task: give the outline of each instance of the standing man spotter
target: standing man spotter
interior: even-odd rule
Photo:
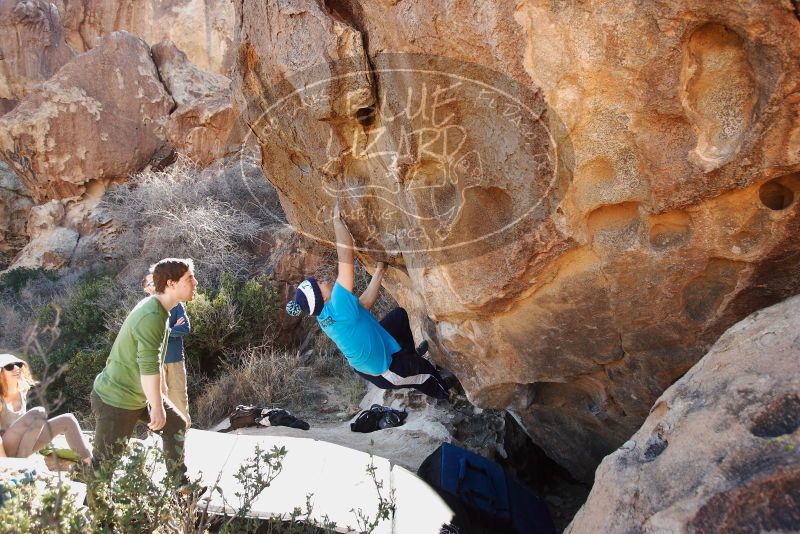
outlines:
[[[151,267],[155,288],[155,294],[141,300],[126,317],[115,340],[105,367],[96,378],[91,396],[91,406],[96,418],[94,457],[100,461],[120,454],[138,421],[146,423],[149,429],[162,435],[168,467],[186,481],[183,453],[183,440],[187,422],[166,396],[166,382],[163,376],[162,360],[167,347],[169,311],[179,302],[193,300],[197,285],[191,259],[177,259],[169,258],[160,261]]]
[[[188,400],[187,379],[183,338],[187,334],[191,333],[191,325],[184,306],[180,302],[171,309],[168,323],[169,331],[167,350],[164,359],[164,374],[167,390],[167,396],[178,409],[187,421],[187,426],[191,427],[191,419],[188,408]],[[143,280],[143,291],[150,296],[155,295],[155,286],[152,273],[148,273]]]
[[[407,313],[402,307],[390,311],[379,323],[369,311],[378,298],[385,265],[380,261],[367,288],[358,299],[352,292],[355,277],[353,239],[340,213],[337,201],[333,221],[336,239],[338,266],[335,282],[307,278],[299,284],[294,299],[286,305],[287,313],[296,317],[303,312],[316,317],[322,329],[334,342],[358,374],[381,389],[414,388],[436,399],[448,399],[448,389],[435,367],[422,356],[427,350],[426,340],[416,350]]]

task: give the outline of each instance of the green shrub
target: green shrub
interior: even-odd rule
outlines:
[[[43,534],[53,532],[78,533],[91,532],[120,532],[139,534],[158,532],[182,534],[204,533],[210,530],[227,533],[254,531],[260,522],[246,517],[256,499],[281,472],[286,449],[275,447],[266,453],[257,447],[254,457],[244,462],[234,476],[243,489],[239,496],[239,507],[235,515],[229,517],[211,516],[198,505],[197,498],[183,497],[177,492],[182,483],[177,475],[165,476],[161,481],[153,480],[152,473],[166,471],[163,451],[159,448],[147,448],[134,441],[127,448],[120,462],[106,461],[95,473],[87,488],[91,494],[90,507],[80,508],[64,486],[52,481],[40,490],[31,478],[20,484],[9,485],[0,479],[0,490],[3,496],[0,508],[0,532]],[[222,494],[222,488],[215,487],[211,490]],[[199,487],[197,480],[192,485]]]
[[[21,484],[12,489],[1,487],[3,482],[0,482],[0,491],[4,492],[3,505],[0,509],[0,531],[7,533],[20,533],[43,534],[53,532],[68,534],[81,534],[89,531],[90,521],[66,486],[52,483],[44,487],[43,493],[32,483]]]
[[[66,295],[39,310],[38,317],[40,337],[45,345],[39,357],[30,358],[31,368],[38,379],[48,378],[49,383],[42,401],[55,413],[68,411],[84,415],[89,412],[88,401],[94,377],[102,368],[109,353],[115,333],[108,332],[105,323],[105,316],[118,305],[115,280],[108,275],[91,273],[79,279]]]
[[[56,272],[39,267],[35,268],[20,267],[12,270],[0,275],[0,292],[10,292],[16,294],[30,282],[46,279],[51,281],[57,279],[58,275]]]
[[[117,306],[116,285],[112,277],[104,274],[97,275],[89,274],[79,280],[73,288],[60,310],[56,308],[57,302],[46,306],[39,312],[39,327],[44,327],[53,323],[57,315],[59,315],[58,329],[59,335],[54,347],[48,355],[50,364],[59,365],[70,361],[76,353],[85,348],[106,345],[108,341],[105,319],[106,313]]]
[[[69,411],[88,412],[88,400],[96,377],[104,367],[110,351],[105,346],[94,349],[85,349],[78,351],[67,364],[64,374],[65,391],[66,391],[65,407],[69,407]]]
[[[220,276],[219,289],[201,289],[194,300],[186,304],[192,327],[192,334],[185,338],[187,356],[199,365],[200,369],[207,372],[213,372],[230,355],[248,346],[269,344],[274,340],[277,321],[280,306],[277,292],[269,278],[264,276],[244,281],[238,280],[228,273]]]

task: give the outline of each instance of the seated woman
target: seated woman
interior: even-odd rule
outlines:
[[[76,452],[86,466],[90,465],[92,460],[91,451],[75,417],[71,414],[64,414],[48,419],[44,408],[38,407],[27,410],[27,392],[34,383],[27,364],[22,360],[10,354],[0,354],[0,395],[2,399],[2,406],[0,410],[0,433],[5,454],[10,457],[25,458],[37,452],[50,443],[55,436],[65,434],[69,447]]]

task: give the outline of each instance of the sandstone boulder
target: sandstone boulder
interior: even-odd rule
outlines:
[[[189,61],[188,56],[171,41],[163,41],[152,46],[152,56],[162,81],[175,102],[179,106],[189,104],[195,100],[215,95],[230,90],[230,80],[224,76],[204,71]]]
[[[51,231],[57,226],[59,226],[64,219],[65,213],[65,208],[61,201],[56,200],[52,200],[47,203],[35,206],[30,210],[27,223],[27,231],[28,235],[31,239],[35,239]]]
[[[590,497],[566,531],[570,533],[597,532],[797,532],[800,528],[800,355],[800,295],[753,314],[727,331],[698,364],[659,397],[643,426],[620,449],[605,458],[598,469]]]
[[[279,2],[236,2],[238,51],[233,87],[244,117],[261,146],[263,171],[279,192],[289,220],[299,232],[332,245],[331,209],[338,197],[365,264],[389,258],[386,286],[436,346],[436,361],[456,374],[474,403],[509,410],[547,454],[581,478],[590,479],[598,462],[625,441],[643,422],[652,403],[672,383],[685,373],[727,327],[758,309],[800,292],[800,201],[800,103],[795,94],[800,78],[800,25],[787,2],[727,5],[690,0],[668,3],[598,3],[589,10],[582,4],[533,0],[451,5],[447,2]]]
[[[62,66],[75,56],[75,52],[65,42],[65,32],[60,14],[55,5],[43,0],[0,0],[0,115],[12,108],[12,104],[30,94],[37,85],[48,79]]]
[[[14,110],[0,118],[0,157],[12,166],[36,200],[75,198],[81,196],[90,182],[105,183],[111,180],[123,178],[146,165],[165,144],[165,127],[168,115],[174,104],[161,83],[150,55],[149,47],[140,39],[126,32],[118,32],[107,36],[98,47],[75,58],[50,79],[22,101]]]
[[[30,268],[43,267],[47,269],[57,269],[69,266],[80,237],[78,232],[70,228],[59,226],[40,233],[25,246],[15,258],[11,268],[25,267]]]
[[[238,115],[234,107],[230,85],[230,79],[201,70],[190,62],[185,54],[169,41],[165,41],[153,46],[152,51],[154,61],[164,84],[178,106],[170,116],[167,128],[167,136],[172,146],[179,152],[187,156],[201,166],[206,166],[237,151],[241,143],[241,135],[235,135],[234,130],[237,126]]]
[[[33,202],[19,177],[4,163],[0,161],[0,270],[4,269],[13,257],[28,241],[27,237],[26,226],[29,214],[33,205]]]
[[[149,0],[142,2],[134,2],[130,0],[56,0],[55,4],[62,16],[67,34],[66,38],[71,47],[79,53],[93,48],[104,37],[113,32],[123,30],[133,33],[152,45],[168,38],[188,54],[192,62],[204,69],[217,73],[226,73],[231,64],[232,52],[233,5],[225,0]]]

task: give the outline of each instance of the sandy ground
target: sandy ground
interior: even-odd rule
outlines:
[[[234,430],[230,433],[250,435],[286,436],[308,438],[329,442],[372,454],[389,460],[392,464],[396,464],[415,472],[424,459],[444,442],[451,440],[453,412],[449,404],[443,401],[428,401],[422,395],[386,396],[382,390],[371,389],[361,404],[363,410],[374,404],[380,404],[406,410],[409,414],[404,424],[399,427],[380,430],[366,434],[354,432],[350,429],[351,414],[334,410],[320,410],[316,416],[310,415],[308,411],[296,414],[312,425],[308,431],[281,426],[273,427],[252,427]],[[228,426],[227,419],[210,430],[217,430]]]

